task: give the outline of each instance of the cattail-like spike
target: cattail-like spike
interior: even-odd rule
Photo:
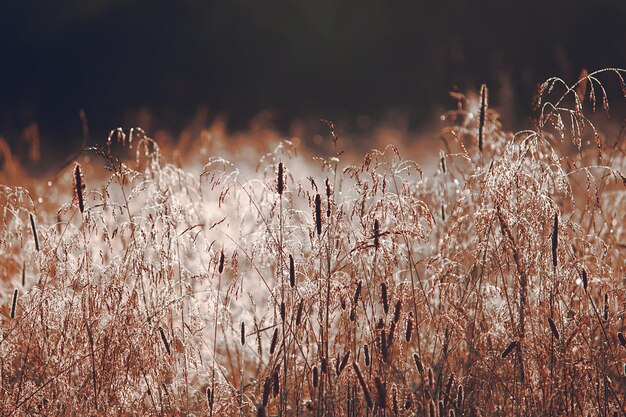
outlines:
[[[399,409],[397,397],[397,390],[395,386],[394,386],[392,390],[392,411],[395,417],[396,416],[399,414]]]
[[[278,329],[275,329],[271,340],[270,350],[270,354],[273,355],[278,341]]]
[[[282,195],[284,190],[284,165],[282,161],[278,163],[277,174],[277,191],[279,195]]]
[[[404,409],[407,410],[411,410],[413,407],[413,402],[412,393],[409,391],[407,394],[406,401],[405,399]]]
[[[433,390],[435,386],[435,379],[433,370],[431,366],[429,366],[427,370],[428,381],[430,389]]]
[[[381,352],[385,363],[388,363],[389,359],[389,350],[387,345],[387,341],[385,329],[380,332],[380,334]]]
[[[332,189],[330,183],[329,178],[326,178],[325,184],[326,186],[327,206],[327,210],[326,214],[329,218],[331,214],[331,203],[330,198],[332,194]]]
[[[347,362],[350,356],[350,351],[347,351],[344,355],[342,359],[338,368],[338,376],[339,376],[347,364]]]
[[[266,377],[264,382],[263,393],[262,402],[263,406],[267,406],[269,401],[269,397],[271,392],[271,389],[272,385],[270,377]]]
[[[241,324],[241,343],[243,347],[246,343],[245,325],[245,322],[242,321]]]
[[[223,250],[222,250],[220,254],[219,262],[218,267],[218,271],[220,274],[224,272],[225,256]]]
[[[317,366],[313,366],[312,373],[312,381],[314,388],[317,388],[319,384],[319,373],[318,368]]]
[[[395,331],[396,326],[396,322],[394,321],[393,320],[390,326],[389,331],[387,338],[387,348],[390,349],[392,345]]]
[[[626,338],[623,333],[624,332],[618,332],[617,335],[619,341],[622,347],[626,347]]]
[[[277,367],[273,374],[273,384],[272,382],[273,390],[273,396],[275,399],[278,395],[280,390],[280,369],[281,368]]]
[[[428,403],[429,417],[437,417],[435,404],[432,398],[431,398]]]
[[[295,266],[293,257],[290,253],[289,258],[289,272],[290,284],[292,288],[295,287]]]
[[[21,280],[22,287],[25,287],[26,281],[26,268],[25,261],[23,261],[22,269],[22,273]]]
[[[445,394],[445,402],[447,405],[447,402],[450,397],[451,390],[454,380],[454,373],[451,373],[448,380],[446,387]]]
[[[386,394],[386,388],[381,379],[377,376],[374,380],[377,392],[377,405],[380,409],[384,409],[387,407]]]
[[[516,341],[512,341],[502,353],[501,356],[503,359],[507,357],[513,350],[517,345],[518,342]]]
[[[386,283],[382,281],[381,286],[381,300],[383,304],[383,308],[385,315],[386,313],[387,315],[389,306],[388,307],[387,287]]]
[[[374,228],[373,232],[374,244],[375,249],[377,250],[379,249],[380,241],[379,243],[380,233],[380,228],[379,221],[376,219],[374,223]]]
[[[257,408],[257,417],[266,417],[266,415],[265,406],[261,404]]]
[[[303,309],[304,303],[303,305],[304,301],[302,298],[298,306],[296,318],[296,326],[300,326],[302,319]]]
[[[321,197],[319,193],[315,195],[315,217],[317,236],[321,235],[322,229],[322,216],[321,201]]]
[[[441,169],[443,174],[446,174],[447,168],[446,169],[445,155],[443,151],[440,151],[440,159]]]
[[[74,171],[74,188],[75,196],[78,202],[79,208],[81,215],[84,211],[84,189],[85,187],[83,179],[82,170],[80,164],[76,163]]]
[[[478,139],[478,143],[479,151],[481,152],[483,151],[484,133],[485,122],[488,105],[488,92],[487,87],[484,83],[481,87],[481,103],[479,115],[479,124]]]
[[[327,358],[322,358],[321,361],[321,372],[325,374],[329,373],[328,372],[328,363]]]
[[[609,300],[608,293],[605,293],[604,298],[604,304],[603,315],[604,321],[608,321],[609,315]]]
[[[15,288],[13,294],[11,307],[10,316],[11,319],[14,319],[16,315],[17,302],[18,298],[18,290],[19,289]]]
[[[414,353],[413,356],[414,361],[417,369],[420,374],[423,374],[424,370],[423,364],[421,359],[418,353]]]
[[[359,281],[356,288],[353,299],[353,303],[356,305],[358,303],[362,288],[362,281]]]
[[[464,395],[464,390],[463,385],[459,385],[457,393],[456,403],[456,407],[460,409],[462,408],[462,406]]]
[[[407,322],[405,337],[406,342],[409,343],[410,343],[412,335],[413,328],[412,313],[410,313]]]
[[[356,362],[352,362],[352,365],[362,390],[366,401],[368,409],[372,409],[374,405],[373,402],[371,395],[361,372]]]
[[[40,251],[40,247],[37,230],[35,221],[34,217],[32,213],[29,213],[29,215],[32,231],[35,244],[36,251]]]
[[[440,400],[438,404],[439,414],[440,417],[445,417],[445,404],[443,400]]]
[[[212,410],[213,409],[214,401],[214,392],[211,388],[210,385],[208,388],[207,386],[206,393],[207,403],[209,410]]]
[[[554,219],[552,238],[552,262],[555,269],[557,266],[557,259],[558,237],[558,214],[556,213],[555,212]]]
[[[368,344],[365,344],[364,347],[364,359],[366,367],[369,367],[370,365],[370,357],[369,348]]]
[[[585,269],[583,267],[582,271],[581,276],[582,274],[582,281],[584,290],[587,290],[588,282],[587,274]]]
[[[401,300],[398,300],[396,303],[395,307],[394,312],[393,322],[396,323],[399,321],[400,317],[402,304]]]
[[[281,319],[284,323],[285,322],[286,312],[286,307],[284,302],[281,302],[280,305],[280,313]]]
[[[560,337],[558,330],[555,323],[552,318],[548,317],[548,322],[552,333],[554,337],[558,340]]]
[[[159,330],[161,338],[168,354],[169,355],[171,355],[171,351],[170,344],[168,340],[165,332],[163,328],[159,326]]]

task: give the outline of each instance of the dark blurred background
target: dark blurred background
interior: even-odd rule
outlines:
[[[253,116],[266,109],[277,109],[276,127],[287,131],[290,121],[325,118],[350,121],[364,114],[374,123],[385,119],[391,109],[406,115],[410,128],[418,129],[451,104],[448,91],[476,89],[485,81],[491,88],[491,103],[504,109],[511,125],[524,124],[537,83],[555,74],[573,82],[583,67],[590,69],[626,65],[626,0],[573,1],[443,0],[430,1],[316,0],[234,0],[212,1],[188,0],[75,0],[55,1],[3,0],[0,15],[0,132],[13,146],[24,136],[24,128],[36,122],[45,147],[71,149],[81,145],[80,109],[86,110],[93,142],[102,142],[111,128],[138,122],[137,114],[151,114],[152,125],[176,131],[188,124],[200,106],[208,109],[209,115],[227,114],[229,129],[244,128]]]

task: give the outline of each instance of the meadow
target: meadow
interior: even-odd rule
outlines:
[[[626,122],[615,136],[608,136],[590,122],[592,112],[609,111],[609,96],[624,102],[626,70],[608,69],[583,74],[573,85],[552,77],[539,87],[529,130],[509,132],[502,125],[485,86],[473,96],[454,94],[458,106],[443,115],[447,126],[431,140],[442,150],[431,154],[429,170],[404,157],[394,144],[364,154],[355,162],[345,154],[347,143],[328,121],[327,154],[318,157],[293,140],[280,140],[269,152],[208,130],[178,148],[158,143],[139,128],[113,130],[104,144],[86,149],[70,166],[45,178],[26,176],[5,145],[0,183],[0,414],[4,416],[149,416],[595,416],[626,415],[626,339],[624,335],[626,295]],[[237,146],[256,156],[229,161],[228,155]],[[617,81],[618,91],[605,91],[604,83]]]

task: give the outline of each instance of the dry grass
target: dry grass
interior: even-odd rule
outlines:
[[[487,88],[483,86],[478,103],[457,94],[458,108],[445,115],[450,124],[441,134],[445,148],[432,165],[440,168],[428,178],[416,163],[403,159],[394,146],[368,153],[358,165],[345,165],[332,123],[333,155],[304,164],[288,140],[260,159],[256,170],[204,153],[218,150],[201,141],[196,154],[205,159],[202,170],[182,169],[179,155],[167,152],[178,164],[166,163],[158,145],[140,130],[115,132],[105,149],[92,149],[91,158],[67,169],[47,185],[32,179],[25,187],[1,186],[0,272],[2,277],[0,360],[0,413],[4,415],[92,415],[471,416],[626,415],[624,312],[626,297],[626,194],[624,134],[606,139],[586,118],[582,103],[608,102],[599,77],[622,77],[623,70],[606,70],[589,74],[572,86],[553,78],[540,87],[534,129],[512,134],[502,129],[496,112],[487,106]],[[115,138],[136,153],[135,160],[119,161],[110,153]],[[105,178],[98,171],[103,164],[110,172]]]

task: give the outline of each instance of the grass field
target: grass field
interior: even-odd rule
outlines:
[[[269,153],[252,146],[253,159],[227,160],[233,149],[248,146],[208,131],[186,144],[187,152],[154,142],[139,129],[114,131],[103,146],[86,150],[72,165],[45,178],[28,178],[4,146],[0,191],[0,303],[0,414],[4,416],[176,415],[215,416],[626,416],[626,340],[624,334],[626,299],[626,131],[609,138],[589,123],[592,108],[609,106],[602,82],[618,79],[617,101],[626,96],[623,70],[610,69],[587,74],[571,87],[558,79],[547,80],[538,93],[531,129],[513,134],[501,126],[497,112],[490,108],[486,86],[472,100],[457,93],[458,107],[444,115],[448,126],[431,140],[442,153],[432,152],[426,172],[391,145],[362,155],[356,164],[343,153],[345,142],[328,122],[328,156],[316,157],[294,141],[282,141]]]

